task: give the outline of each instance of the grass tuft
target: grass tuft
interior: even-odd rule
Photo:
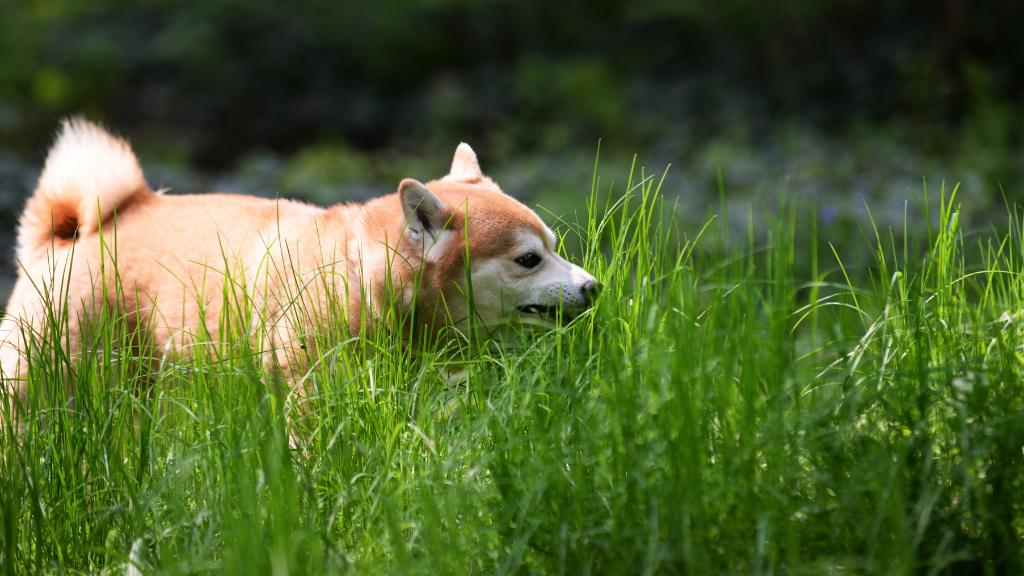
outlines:
[[[455,351],[441,341],[415,352],[400,339],[403,318],[389,317],[393,330],[355,335],[329,329],[317,334],[315,368],[296,391],[264,370],[262,343],[250,337],[266,312],[253,309],[245,282],[224,276],[225,289],[216,342],[199,340],[189,358],[173,361],[142,357],[144,329],[112,304],[95,315],[81,355],[68,351],[66,314],[54,314],[43,334],[33,336],[28,393],[18,415],[22,433],[8,422],[0,433],[0,565],[8,573],[141,571],[145,573],[633,573],[1021,573],[1024,529],[1024,362],[1024,215],[1014,211],[1004,232],[964,235],[955,191],[942,194],[934,228],[925,203],[926,236],[871,227],[873,265],[857,270],[842,265],[846,245],[830,242],[825,229],[797,224],[814,212],[784,206],[758,224],[765,232],[737,249],[714,221],[692,235],[677,228],[661,188],[666,174],[650,175],[635,163],[623,188],[606,186],[595,172],[585,220],[561,230],[576,258],[606,286],[591,312],[560,328],[508,333],[499,344],[472,328]],[[39,288],[58,300],[67,289]],[[116,291],[112,302],[139,296]]]

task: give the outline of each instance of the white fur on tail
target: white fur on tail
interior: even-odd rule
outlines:
[[[18,257],[24,264],[38,260],[52,246],[63,246],[73,241],[78,235],[94,233],[129,197],[150,190],[135,155],[128,144],[98,126],[80,118],[65,120],[56,142],[50,150],[35,192],[29,200],[19,223],[18,236]]]

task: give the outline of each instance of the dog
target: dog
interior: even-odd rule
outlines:
[[[405,331],[429,334],[475,321],[486,327],[513,321],[548,324],[556,318],[570,318],[590,308],[601,287],[595,278],[557,253],[557,237],[532,210],[506,194],[481,169],[475,152],[466,143],[458,144],[448,175],[425,183],[408,177],[400,182],[396,192],[360,204],[343,203],[324,208],[296,201],[216,193],[193,195],[172,194],[151,188],[129,143],[94,124],[79,118],[66,120],[46,160],[34,194],[28,199],[16,233],[19,274],[0,327],[0,369],[5,382],[23,382],[34,342],[42,342],[65,306],[68,315],[59,340],[80,351],[88,322],[105,306],[120,312],[153,356],[182,355],[205,343],[216,342],[226,296],[240,286],[256,320],[250,336],[259,341],[267,367],[293,377],[309,369],[316,335],[333,309],[350,335],[378,327],[389,310],[414,318]]]

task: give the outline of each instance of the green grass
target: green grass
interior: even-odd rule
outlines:
[[[934,223],[926,207],[907,216],[906,230],[865,229],[874,264],[851,270],[842,263],[865,248],[863,239],[832,239],[793,207],[752,219],[747,245],[731,244],[722,221],[684,233],[674,227],[657,177],[632,176],[614,195],[597,178],[581,225],[561,227],[569,240],[581,236],[579,261],[606,285],[593,311],[563,328],[512,334],[500,344],[472,337],[458,350],[413,350],[389,334],[324,337],[330,351],[306,380],[307,404],[266,373],[243,329],[253,313],[231,300],[221,326],[235,335],[154,373],[122,343],[127,324],[114,309],[101,313],[85,355],[71,360],[55,336],[36,347],[22,434],[7,427],[0,437],[0,565],[9,573],[98,572],[283,574],[339,572],[408,574],[469,573],[637,574],[1020,573],[1023,569],[1024,331],[1024,249],[1022,219],[1012,216],[1002,231],[965,235],[959,228],[955,194],[944,194]],[[466,383],[454,387],[446,376],[461,369]],[[304,439],[304,450],[289,448],[292,433]]]

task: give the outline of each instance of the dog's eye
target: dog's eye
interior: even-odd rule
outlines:
[[[536,252],[530,252],[515,259],[516,263],[526,268],[532,268],[536,267],[540,263],[542,259]]]

